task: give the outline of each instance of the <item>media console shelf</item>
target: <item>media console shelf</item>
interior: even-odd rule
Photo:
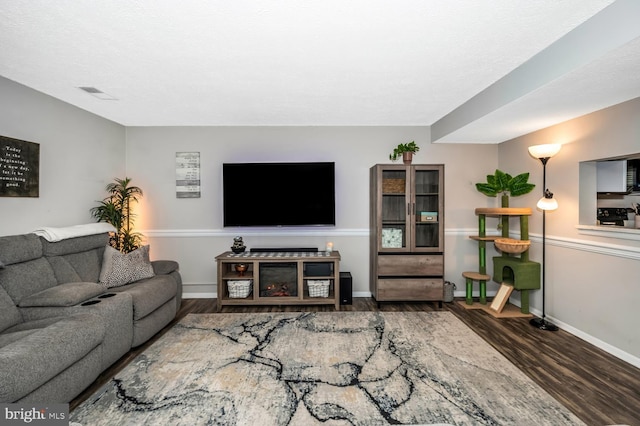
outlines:
[[[336,310],[340,310],[339,267],[340,255],[338,251],[326,252],[255,252],[235,253],[228,251],[216,256],[217,266],[217,311],[226,305],[334,305]]]

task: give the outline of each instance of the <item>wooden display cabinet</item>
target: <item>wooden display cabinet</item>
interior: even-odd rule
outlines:
[[[336,310],[340,310],[339,269],[340,254],[336,251],[328,252],[277,252],[243,253],[237,254],[227,251],[216,257],[217,265],[217,310],[226,305],[334,305]],[[244,271],[239,271],[236,265],[244,265]],[[248,281],[247,294],[242,293]]]
[[[444,165],[375,165],[370,170],[370,289],[376,301],[437,301],[441,303],[444,297]]]

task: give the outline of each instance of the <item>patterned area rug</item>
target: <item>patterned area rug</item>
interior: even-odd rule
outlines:
[[[100,391],[71,413],[71,421],[84,425],[366,425],[406,424],[497,425],[579,425],[583,423],[453,315],[448,312],[337,312],[325,313],[190,314],[139,356]]]

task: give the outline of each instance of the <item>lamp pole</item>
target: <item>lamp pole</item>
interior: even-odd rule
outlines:
[[[557,144],[547,144],[532,146],[528,148],[530,154],[535,158],[539,159],[543,166],[543,196],[538,202],[536,206],[542,210],[542,313],[541,318],[531,318],[530,324],[542,330],[553,331],[557,331],[558,327],[550,322],[546,321],[545,307],[546,271],[546,210],[555,210],[558,206],[557,201],[553,199],[553,195],[546,186],[546,166],[549,159],[560,151],[561,145]]]
[[[551,331],[557,331],[559,327],[545,320],[545,300],[546,278],[546,212],[547,208],[546,206],[542,208],[542,314],[541,318],[534,318],[530,320],[530,324],[542,330]],[[539,159],[543,165],[543,198],[544,200],[553,198],[553,194],[546,188],[546,165],[550,157],[544,157]]]

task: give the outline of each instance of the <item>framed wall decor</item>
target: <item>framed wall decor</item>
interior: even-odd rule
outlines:
[[[0,136],[0,197],[39,197],[39,169],[40,145],[36,143],[25,141],[4,136]]]
[[[200,198],[201,193],[200,186],[200,152],[176,152],[176,198]]]

